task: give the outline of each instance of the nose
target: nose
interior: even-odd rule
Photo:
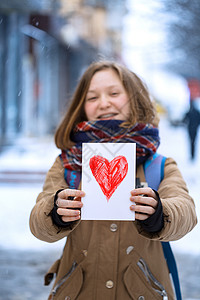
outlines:
[[[111,104],[108,96],[104,95],[101,95],[100,100],[100,108],[104,108],[102,109],[109,107]]]

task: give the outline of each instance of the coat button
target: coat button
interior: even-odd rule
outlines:
[[[66,300],[71,300],[71,297],[70,296],[66,296],[65,299]]]
[[[114,284],[112,280],[108,280],[106,283],[106,287],[110,289],[111,288],[113,288]]]
[[[139,295],[138,300],[145,300],[145,297],[144,296],[140,296]]]
[[[113,232],[117,231],[117,224],[113,223],[110,225],[110,230]]]

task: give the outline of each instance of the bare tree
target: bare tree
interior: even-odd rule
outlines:
[[[168,67],[172,70],[178,73],[186,78],[194,77],[200,79],[200,0],[162,0],[162,11],[159,12],[166,15],[169,16],[165,19],[168,37],[168,41],[169,49],[171,60],[168,64]]]

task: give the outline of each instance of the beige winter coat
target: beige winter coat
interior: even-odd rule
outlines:
[[[53,224],[49,214],[53,207],[54,203],[54,195],[59,189],[67,188],[64,178],[64,169],[59,157],[58,157],[47,175],[42,192],[38,196],[36,204],[31,212],[30,221],[30,227],[33,234],[39,239],[48,242],[54,242],[67,237],[67,241],[61,259],[54,264],[46,277],[46,284],[51,278],[53,272],[57,273],[53,293],[50,297],[50,299],[68,300],[72,299],[85,300],[128,300],[132,299],[145,300],[168,299],[161,296],[162,289],[166,291],[169,300],[175,299],[172,288],[168,270],[160,241],[173,241],[179,239],[189,232],[195,225],[197,221],[194,202],[188,193],[186,185],[173,159],[168,158],[165,163],[164,174],[164,178],[159,187],[158,191],[162,202],[164,215],[164,227],[158,234],[150,234],[142,230],[135,221],[75,221],[72,226],[66,229],[60,229]],[[141,181],[145,181],[142,165],[137,169],[137,177],[140,177]],[[148,271],[147,267],[159,283],[157,286]]]

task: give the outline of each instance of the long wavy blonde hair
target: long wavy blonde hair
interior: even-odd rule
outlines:
[[[92,78],[95,73],[99,71],[110,69],[115,71],[119,77],[127,93],[130,100],[130,113],[129,120],[122,123],[122,127],[129,127],[133,125],[138,122],[147,123],[157,126],[159,121],[154,104],[152,102],[147,88],[140,78],[133,72],[124,66],[114,62],[110,61],[100,61],[91,64],[84,73],[79,82],[70,103],[70,105],[62,121],[58,127],[55,136],[55,142],[57,147],[63,150],[68,148],[74,145],[70,139],[70,134],[73,129],[78,123],[84,121],[88,121],[84,109],[84,105],[86,97],[90,84]]]

